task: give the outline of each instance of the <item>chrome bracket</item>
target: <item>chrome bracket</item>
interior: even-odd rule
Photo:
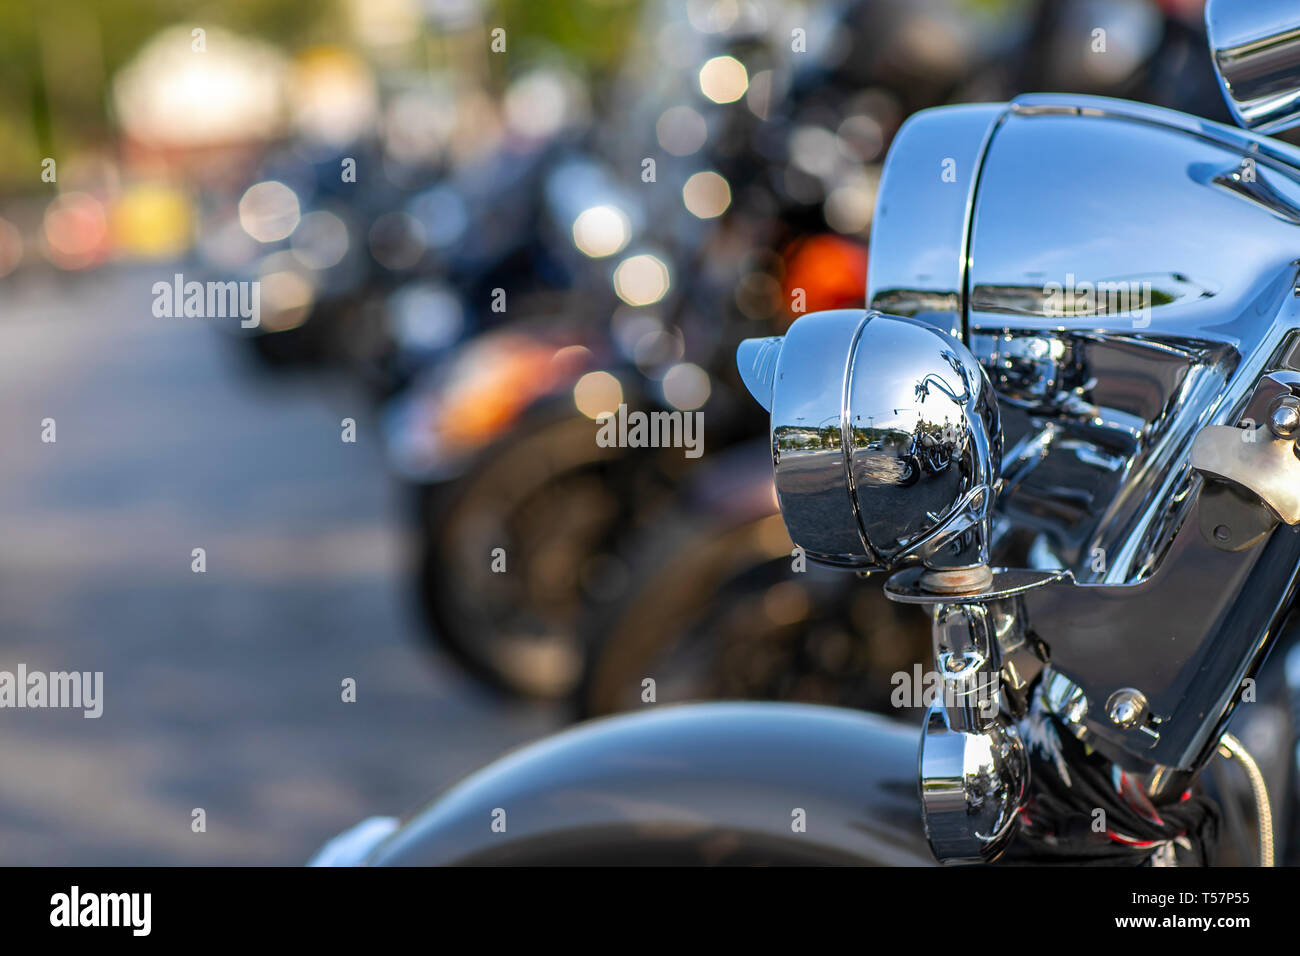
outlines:
[[[930,593],[923,603],[919,592],[910,602],[931,604],[933,642],[940,696],[929,707],[920,744],[919,783],[924,829],[934,855],[942,863],[977,863],[994,861],[1013,840],[1030,780],[1027,752],[1008,712],[1024,707],[1023,689],[1032,678],[1026,652],[1031,649],[1014,599]],[[1010,650],[1012,657],[1004,661],[1002,652]]]
[[[1234,484],[1248,491],[1265,504],[1278,519],[1290,526],[1300,525],[1300,459],[1297,455],[1296,435],[1300,433],[1300,400],[1294,393],[1295,373],[1275,373],[1265,376],[1258,388],[1280,391],[1269,404],[1268,421],[1259,423],[1246,419],[1237,426],[1208,425],[1197,434],[1192,448],[1191,465],[1198,472],[1208,477]]]

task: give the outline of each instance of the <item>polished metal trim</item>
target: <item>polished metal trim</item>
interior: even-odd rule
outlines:
[[[1213,62],[1224,98],[1233,117],[1240,126],[1266,133],[1275,133],[1300,125],[1300,10],[1293,0],[1209,0],[1205,8],[1206,31]]]
[[[970,231],[978,176],[997,123],[1007,109],[1006,104],[977,104],[923,110],[910,117],[895,136],[882,173],[870,241],[872,261],[868,272],[867,307],[891,314],[911,317],[933,324],[954,337],[964,339]],[[943,181],[944,161],[951,161],[960,179],[950,182]]]

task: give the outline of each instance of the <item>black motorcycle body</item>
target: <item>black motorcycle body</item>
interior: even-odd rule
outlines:
[[[853,711],[794,704],[774,705],[712,703],[669,707],[588,723],[520,750],[463,781],[364,855],[365,865],[931,865],[915,804],[915,728]]]

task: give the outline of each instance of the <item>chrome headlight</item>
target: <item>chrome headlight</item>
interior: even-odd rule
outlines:
[[[797,320],[784,337],[748,340],[739,347],[738,362],[747,387],[771,413],[771,438],[778,499],[790,536],[814,561],[861,570],[893,570],[919,562],[936,571],[975,568],[988,563],[988,515],[1000,476],[1002,443],[997,404],[990,383],[974,357],[959,340],[924,322],[859,309],[812,313]]]

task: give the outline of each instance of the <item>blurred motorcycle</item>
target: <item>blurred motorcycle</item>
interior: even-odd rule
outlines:
[[[754,487],[732,493],[767,505],[734,526],[732,512],[715,507],[698,508],[689,493],[674,518],[659,522],[634,550],[638,556],[630,590],[613,601],[588,603],[580,629],[589,661],[575,704],[579,719],[611,713],[638,704],[641,681],[650,676],[671,693],[660,700],[784,699],[818,703],[846,703],[889,712],[893,706],[878,684],[860,680],[873,653],[895,673],[924,658],[929,633],[924,619],[877,605],[851,619],[838,609],[849,606],[867,607],[870,599],[834,576],[820,588],[838,587],[842,594],[804,603],[805,614],[785,627],[783,664],[789,675],[764,682],[750,679],[758,660],[727,654],[727,631],[716,623],[751,616],[748,625],[759,635],[771,628],[753,610],[810,585],[792,565],[791,544],[765,552],[738,550],[707,567],[712,543],[777,515],[776,496],[760,468],[740,469]],[[1205,45],[1203,28],[1131,3],[1038,3],[1020,31],[1011,30],[1014,57],[998,44],[975,42],[988,24],[956,16],[948,5],[849,4],[839,13],[853,51],[838,66],[811,68],[794,83],[808,92],[790,114],[802,115],[814,105],[822,115],[842,116],[857,90],[880,90],[892,68],[897,76],[924,75],[931,96],[1006,95],[1008,84],[1029,89],[1056,84],[1091,92],[1119,93],[1227,119]],[[944,472],[952,461],[942,430],[916,432],[902,458],[904,487]],[[820,681],[804,680],[809,661],[830,660],[818,652],[829,632],[840,633],[850,620],[859,645],[837,680],[832,670],[822,670]],[[936,30],[919,31],[927,23],[969,54],[939,67],[928,62],[934,52],[910,49]],[[665,586],[657,567],[691,567],[696,578],[715,582],[719,592],[710,599],[693,588]],[[1089,43],[1095,29],[1124,40],[1109,51],[1102,69]],[[921,107],[916,86],[889,90],[899,102]],[[1170,58],[1187,78],[1187,84],[1167,83]],[[908,51],[907,63],[894,70],[894,50]],[[900,660],[882,652],[881,645],[913,655]],[[734,466],[725,457],[708,465],[721,472]],[[1058,55],[1044,59],[1036,52],[1046,45]],[[711,479],[734,488],[740,480]],[[1198,56],[1188,68],[1190,42]],[[823,263],[832,257],[818,247]],[[881,290],[882,308],[890,291]]]
[[[541,228],[573,263],[574,287],[563,299],[562,321],[511,307],[510,330],[468,342],[418,378],[387,407],[389,446],[398,471],[418,484],[422,519],[421,598],[435,639],[480,676],[499,687],[537,697],[570,694],[583,671],[585,651],[575,634],[582,606],[611,597],[628,587],[625,543],[657,519],[691,460],[679,448],[599,446],[596,419],[619,408],[666,408],[687,414],[709,402],[704,444],[712,450],[758,429],[758,419],[709,372],[719,335],[693,336],[688,331],[713,324],[752,245],[743,230],[764,228],[766,209],[755,214],[746,168],[759,168],[739,144],[751,144],[759,116],[697,103],[703,96],[685,85],[708,58],[702,51],[689,74],[675,74],[663,90],[636,91],[624,113],[658,127],[659,138],[682,150],[672,123],[713,122],[726,151],[703,153],[714,168],[701,196],[690,182],[700,159],[665,158],[650,189],[627,188],[609,171],[619,163],[577,150],[547,171],[541,185]],[[508,413],[490,417],[457,415],[464,403],[446,385],[460,382],[465,395],[491,395],[501,383],[516,397]],[[726,37],[698,37],[703,52],[769,49],[748,27]],[[482,421],[472,440],[450,443],[444,437],[464,419]],[[625,137],[610,149],[636,152],[645,136]],[[538,368],[518,364],[510,357],[518,347],[533,354]],[[718,202],[718,187],[733,192],[720,209],[697,205]],[[682,219],[682,201],[697,203],[695,217]],[[711,262],[713,270],[686,268],[696,258]]]
[[[929,629],[924,614],[889,602],[875,589],[846,586],[843,576],[809,563],[794,547],[776,509],[771,481],[762,479],[772,457],[767,439],[758,439],[717,454],[708,467],[691,474],[676,495],[673,509],[631,548],[630,582],[615,600],[590,604],[580,634],[589,664],[575,700],[579,719],[633,709],[648,702],[712,699],[785,700],[838,705],[879,712],[899,710],[890,676],[908,670],[926,656]],[[653,682],[654,693],[647,695],[647,679]]]
[[[801,315],[783,335],[745,340],[736,358],[746,388],[769,415],[773,476],[784,527],[810,561],[845,573],[882,574],[885,597],[930,617],[934,694],[904,682],[905,697],[926,696],[918,760],[915,729],[852,709],[779,703],[713,703],[654,708],[584,725],[523,749],[472,776],[405,821],[372,820],[324,848],[318,864],[1010,864],[1167,867],[1209,865],[1234,842],[1263,867],[1295,862],[1297,800],[1292,786],[1300,729],[1300,631],[1294,609],[1300,575],[1300,325],[1294,252],[1300,220],[1300,151],[1268,135],[1300,125],[1299,14],[1232,0],[1211,0],[1206,19],[1226,102],[1241,129],[1135,102],[1074,94],[1029,94],[1009,102],[936,108],[913,115],[891,145],[875,224],[870,306]],[[917,434],[949,429],[954,465],[910,484],[902,481]],[[1227,761],[1235,778],[1214,797],[1201,782]],[[933,187],[945,158],[965,172],[952,189]],[[1246,254],[1221,256],[1224,238]]]

